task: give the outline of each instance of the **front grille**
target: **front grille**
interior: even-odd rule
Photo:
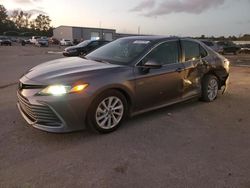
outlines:
[[[31,121],[34,123],[35,123],[47,126],[60,126],[62,122],[60,120],[56,115],[48,106],[36,105],[30,104],[28,100],[18,92],[17,91],[17,95],[20,107],[22,111],[29,119]]]

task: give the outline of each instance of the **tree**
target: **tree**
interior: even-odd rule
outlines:
[[[7,11],[3,5],[0,5],[0,24],[6,23],[8,17],[7,12]]]
[[[40,13],[34,21],[34,25],[36,29],[36,30],[43,31],[48,31],[51,27],[50,25],[51,21],[49,17],[50,16],[43,15],[41,14]]]
[[[11,19],[15,24],[18,29],[24,28],[28,28],[29,26],[30,19],[32,15],[28,13],[21,10],[22,11],[16,10],[14,10],[10,18],[11,18]]]
[[[17,32],[20,33],[34,33],[35,35],[39,35],[52,36],[53,34],[53,29],[50,25],[51,21],[49,17],[45,15],[39,14],[36,19],[32,20],[31,19],[32,14],[29,13],[21,10],[14,10],[11,15],[12,16],[8,17],[7,11],[3,5],[0,5],[0,34],[4,33],[7,34],[12,34]]]
[[[2,33],[9,30],[16,30],[15,24],[10,20],[8,18],[7,11],[3,5],[0,5],[0,33]]]
[[[204,39],[206,38],[205,35],[200,35],[202,36],[199,38]]]

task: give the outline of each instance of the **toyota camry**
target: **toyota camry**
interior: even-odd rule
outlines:
[[[88,127],[101,133],[108,133],[117,129],[128,116],[132,116],[193,98],[199,98],[207,102],[211,102],[216,99],[219,91],[225,92],[229,75],[229,61],[222,56],[215,52],[199,41],[187,38],[181,38],[158,36],[142,36],[138,37],[130,37],[118,39],[92,52],[83,58],[78,57],[58,59],[41,64],[28,71],[20,80],[17,93],[18,101],[17,105],[24,119],[32,126],[39,129],[50,132],[67,132],[84,129]]]

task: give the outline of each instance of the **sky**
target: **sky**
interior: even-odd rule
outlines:
[[[62,25],[92,27],[98,27],[115,29],[121,33],[130,33],[137,34],[140,27],[140,34],[168,35],[181,36],[199,36],[203,35],[210,36],[225,36],[234,35],[238,36],[246,33],[250,34],[250,0],[163,0],[126,0],[124,1],[114,0],[42,0],[0,0],[0,4],[4,5],[7,10],[21,9],[35,14],[38,13],[46,14],[51,18],[53,27]]]

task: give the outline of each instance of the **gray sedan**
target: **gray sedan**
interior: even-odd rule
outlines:
[[[193,98],[200,98],[204,101],[210,102],[215,100],[220,89],[224,92],[226,87],[229,74],[229,61],[215,52],[199,41],[187,38],[173,38],[157,36],[145,36],[143,37],[131,37],[119,39],[104,46],[92,52],[84,58],[75,57],[59,59],[42,64],[33,68],[20,79],[19,87],[17,92],[18,100],[18,107],[22,115],[27,122],[34,127],[49,132],[66,132],[84,129],[88,127],[101,133],[107,133],[116,130],[127,116],[131,116],[166,106]]]

